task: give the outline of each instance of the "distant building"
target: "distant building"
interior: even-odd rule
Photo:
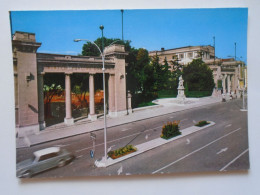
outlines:
[[[179,64],[185,66],[189,64],[194,59],[202,58],[202,59],[210,68],[213,72],[213,75],[215,84],[215,88],[212,95],[220,95],[221,93],[225,94],[227,98],[235,97],[239,97],[241,93],[242,88],[246,85],[247,81],[247,77],[243,75],[245,75],[246,69],[245,65],[243,61],[237,61],[233,58],[225,59],[215,58],[215,48],[209,45],[207,46],[189,46],[165,50],[163,47],[161,50],[149,52],[149,56],[152,57],[157,55],[159,57],[159,61],[162,65],[166,59],[169,66],[169,70],[172,71],[174,70],[173,67],[174,66],[172,62],[177,60]]]
[[[166,59],[169,64],[169,69],[172,70],[173,68],[173,64],[172,66],[171,61],[178,59],[178,63],[182,65],[186,65],[192,61],[194,59],[196,59],[200,57],[201,56],[203,61],[207,60],[214,59],[214,54],[215,50],[214,47],[210,46],[186,46],[188,47],[184,47],[172,49],[165,50],[163,47],[160,51],[153,51],[149,52],[149,56],[154,56],[157,54],[161,63],[163,63],[165,59]]]

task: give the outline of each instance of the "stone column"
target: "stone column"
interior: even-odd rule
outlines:
[[[131,114],[132,113],[131,100],[132,96],[130,92],[130,90],[128,90],[127,95],[127,104],[128,114]]]
[[[74,119],[72,117],[71,100],[71,84],[70,75],[72,74],[69,74],[65,73],[65,101],[66,113],[65,118],[64,120],[65,124],[70,125],[74,124]]]
[[[228,89],[228,94],[232,93],[231,92],[231,81],[230,74],[228,74],[227,77],[227,89],[228,87],[227,91]]]
[[[109,116],[113,117],[117,116],[115,114],[115,74],[109,74],[108,86],[109,90],[108,93],[109,91],[108,96],[109,94],[108,100],[109,98]]]
[[[40,129],[41,130],[45,129],[46,126],[44,118],[44,94],[43,90],[44,84],[44,73],[40,73],[42,74],[38,74],[38,117]]]
[[[95,113],[95,100],[94,96],[95,98],[94,82],[94,74],[89,74],[89,102],[90,100],[89,105],[90,110],[89,115],[89,119],[93,120],[91,121],[97,120],[97,115]]]
[[[226,94],[226,74],[223,75],[222,84],[223,90],[223,94]]]

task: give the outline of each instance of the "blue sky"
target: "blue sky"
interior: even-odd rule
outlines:
[[[131,45],[137,48],[145,48],[150,51],[155,50],[159,50],[163,47],[166,49],[188,46],[205,45],[213,45],[213,35],[216,39],[216,57],[226,58],[228,55],[234,56],[234,43],[237,42],[237,56],[246,61],[247,57],[247,22],[248,12],[247,8],[221,8],[219,9],[169,9],[147,10],[124,10],[124,40],[131,40]],[[81,53],[83,42],[76,43],[72,41],[76,38],[94,40],[101,36],[100,25],[104,25],[104,36],[110,38],[122,38],[122,19],[120,10],[98,10],[96,11],[15,11],[11,12],[12,34],[16,31],[32,32],[36,34],[37,43],[41,41],[42,45],[37,52],[68,54],[76,55]]]

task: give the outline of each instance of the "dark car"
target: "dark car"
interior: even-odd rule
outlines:
[[[64,166],[67,162],[71,161],[74,157],[71,153],[66,150],[59,147],[52,147],[40,150],[33,153],[34,154],[34,158],[30,159],[17,163],[16,170],[16,174],[18,178],[30,177],[34,174],[50,169],[56,167],[60,167]]]

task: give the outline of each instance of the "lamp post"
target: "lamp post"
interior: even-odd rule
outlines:
[[[104,151],[105,163],[107,159],[107,129],[106,112],[106,98],[105,81],[105,68],[104,63],[105,59],[104,50],[104,44],[103,31],[104,27],[102,24],[100,27],[102,34],[102,60],[103,66],[102,70],[103,74],[103,90],[104,106]]]
[[[75,39],[74,42],[85,41],[89,42],[95,45],[99,51],[101,55],[102,59],[102,63],[103,81],[103,92],[104,106],[103,110],[104,108],[104,159],[106,163],[107,157],[107,129],[106,112],[106,98],[105,81],[105,61],[104,46],[103,31],[104,27],[102,24],[100,27],[102,34],[102,51],[96,43],[87,39]]]
[[[123,34],[123,14],[124,10],[122,9],[121,8],[122,18],[122,41],[124,41]]]
[[[215,52],[216,48],[215,47],[215,36],[213,36],[213,40],[214,48],[214,66],[215,64],[215,60],[216,58],[215,55],[216,57]]]
[[[104,108],[104,159],[106,163],[107,157],[107,128],[106,111],[106,97],[105,80],[105,59],[104,44],[103,31],[104,27],[102,24],[100,27],[102,34],[102,49],[94,42],[90,40],[86,39],[75,39],[74,42],[78,42],[83,41],[89,42],[95,45],[99,51],[102,58],[102,62],[103,82],[103,90]],[[108,47],[116,42],[120,41],[121,40],[117,40],[113,42],[108,46]]]

